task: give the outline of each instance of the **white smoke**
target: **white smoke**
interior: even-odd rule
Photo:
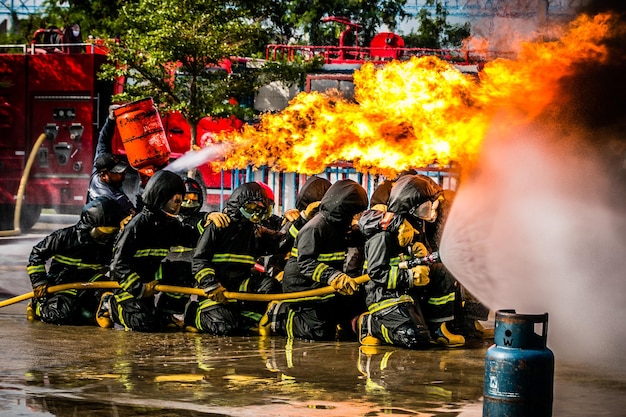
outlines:
[[[623,299],[626,289],[626,215],[613,204],[610,179],[598,154],[591,147],[570,138],[555,138],[550,132],[527,129],[506,140],[487,140],[479,167],[473,176],[462,182],[446,225],[441,246],[442,258],[461,283],[493,310],[514,308],[519,313],[549,313],[548,344],[558,360],[568,360],[626,376],[626,365],[622,359],[622,350],[626,343],[626,304]]]
[[[198,150],[190,150],[180,157],[168,165],[165,169],[174,172],[184,172],[204,164],[215,161],[223,157],[223,144],[213,144]]]

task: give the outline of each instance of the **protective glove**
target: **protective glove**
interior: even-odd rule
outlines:
[[[120,221],[120,231],[124,229],[125,227],[130,221],[133,218],[134,214],[135,213],[131,214],[130,214],[124,218]]]
[[[341,273],[334,279],[330,282],[330,286],[334,288],[336,292],[342,295],[352,295],[358,289],[358,285],[354,279],[345,274]]]
[[[114,104],[112,105],[110,105],[108,109],[109,113],[109,116],[108,116],[111,120],[115,120],[116,116],[114,112],[117,108],[121,107],[120,105]]]
[[[311,203],[310,203],[302,213],[302,217],[306,220],[308,220],[312,219],[319,210],[319,207],[321,203],[321,201],[316,201]]]
[[[424,257],[429,255],[428,251],[424,244],[421,242],[415,242],[412,246],[412,255],[416,257]]]
[[[377,204],[373,206],[372,205],[371,210],[374,210],[383,212],[387,212],[387,205],[381,204]]]
[[[296,220],[297,220],[300,215],[300,211],[296,209],[292,209],[285,211],[285,212],[283,216],[286,220],[292,223]]]
[[[43,284],[33,288],[34,299],[35,298],[37,299],[46,297],[48,293],[47,291],[48,287],[48,284]]]
[[[399,227],[398,230],[398,235],[397,237],[400,247],[405,247],[409,245],[413,239],[415,234],[415,230],[411,224],[405,219]]]
[[[430,280],[429,276],[430,268],[424,265],[414,267],[410,269],[413,275],[413,286],[424,286],[429,284]]]
[[[159,281],[155,280],[152,281],[145,284],[144,285],[144,291],[142,297],[143,298],[147,298],[152,296],[157,292],[155,288],[155,286],[159,284]]]
[[[224,293],[226,290],[223,286],[219,285],[218,287],[212,290],[206,291],[205,289],[205,293],[207,297],[207,298],[218,303],[226,304],[229,300],[225,297]]]
[[[226,228],[230,223],[230,218],[227,214],[219,212],[210,212],[207,216],[205,223],[205,227],[209,225],[210,223],[214,223],[219,229]]]

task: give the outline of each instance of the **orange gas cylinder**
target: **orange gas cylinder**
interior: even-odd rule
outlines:
[[[157,169],[167,164],[170,157],[170,147],[158,112],[151,97],[123,105],[115,110],[117,128],[127,155],[129,164],[136,169]]]

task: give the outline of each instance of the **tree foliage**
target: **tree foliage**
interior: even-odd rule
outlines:
[[[451,48],[460,46],[463,39],[467,38],[472,31],[468,22],[462,25],[453,25],[447,22],[448,12],[442,0],[427,0],[425,5],[435,10],[433,14],[427,7],[423,7],[418,13],[417,18],[419,25],[417,32],[413,31],[408,35],[403,36],[407,47],[415,47],[439,49],[442,48]]]

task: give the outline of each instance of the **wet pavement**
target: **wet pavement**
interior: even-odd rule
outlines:
[[[336,416],[454,416],[473,417],[482,415],[484,360],[490,341],[479,342],[465,348],[413,351],[390,347],[364,348],[353,342],[289,342],[281,337],[221,337],[179,332],[150,334],[77,326],[58,326],[27,322],[24,302],[0,308],[0,416]],[[561,362],[556,352],[553,416],[626,416],[626,381],[601,375],[580,365]],[[47,226],[19,239],[0,239],[0,293],[15,295],[30,291],[25,268],[30,247],[44,236]]]

